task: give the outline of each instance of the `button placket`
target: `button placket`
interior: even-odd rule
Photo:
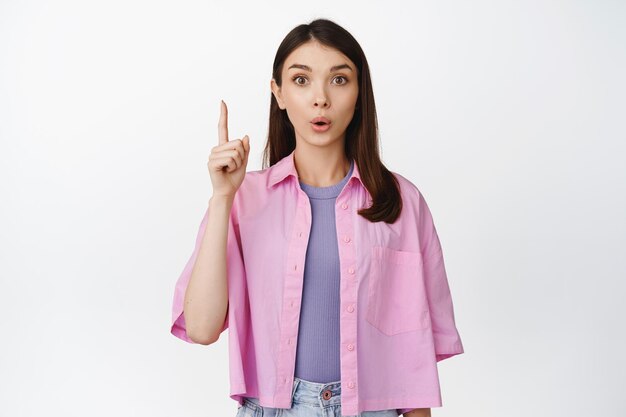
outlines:
[[[304,265],[308,241],[307,237],[310,231],[311,221],[310,204],[306,204],[307,196],[303,193],[298,195],[299,200],[296,206],[296,212],[291,237],[288,248],[285,267],[286,272],[283,286],[284,294],[280,335],[279,361],[277,367],[277,385],[276,397],[280,397],[280,401],[285,403],[290,401],[293,385],[291,381],[294,374],[298,320],[300,312],[298,308],[302,291],[304,267],[298,265]]]
[[[357,369],[357,352],[356,348],[357,330],[357,317],[355,313],[358,294],[358,282],[355,278],[356,250],[354,243],[354,210],[349,210],[352,193],[349,182],[347,192],[337,198],[341,199],[336,207],[336,229],[340,238],[339,245],[340,266],[342,273],[340,279],[340,303],[347,312],[342,311],[340,315],[340,344],[346,348],[341,351],[340,361],[342,380],[346,382],[348,389],[342,392],[341,404],[346,410],[356,408],[358,401],[358,394],[355,382],[358,378]]]

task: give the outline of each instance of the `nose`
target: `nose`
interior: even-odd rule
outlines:
[[[321,107],[325,108],[328,107],[328,100],[327,102],[326,98],[316,98],[315,101],[314,105],[317,107]]]
[[[315,90],[314,106],[317,107],[327,108],[329,105],[326,92],[324,88],[324,86],[321,86]]]

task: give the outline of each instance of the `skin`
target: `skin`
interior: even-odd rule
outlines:
[[[280,89],[273,78],[271,82],[271,88],[280,108],[286,111],[295,131],[296,147],[294,154],[296,169],[301,181],[307,184],[319,187],[334,185],[343,179],[349,170],[350,162],[344,153],[345,131],[354,114],[359,89],[356,68],[353,62],[337,50],[323,45],[316,41],[310,41],[297,48],[286,59],[282,71],[282,85]],[[330,128],[325,132],[315,132],[310,122],[316,116],[322,116],[331,120]],[[330,71],[332,66],[346,64],[352,69],[344,68]],[[293,64],[309,66],[310,71],[302,68],[290,68]]]
[[[357,68],[351,60],[339,51],[313,40],[298,47],[286,58],[282,71],[282,85],[279,89],[275,79],[271,80],[270,86],[280,108],[286,111],[295,131],[296,143],[294,158],[297,172],[301,181],[307,184],[319,187],[334,185],[342,180],[349,170],[350,162],[345,155],[344,148],[346,129],[353,117],[359,92]],[[317,132],[312,129],[310,121],[316,116],[322,116],[331,120],[331,126],[326,132]],[[419,408],[403,414],[406,417],[431,417],[431,408]],[[332,67],[347,64],[349,68],[332,69]],[[306,65],[310,68],[290,68],[294,65]]]
[[[417,408],[419,409],[415,409],[403,414],[404,417],[431,417],[431,409],[429,408]]]

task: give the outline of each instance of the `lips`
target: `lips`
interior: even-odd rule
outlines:
[[[331,122],[330,120],[324,117],[317,117],[313,119],[312,118],[311,123],[314,124],[319,125],[323,125],[330,124]]]

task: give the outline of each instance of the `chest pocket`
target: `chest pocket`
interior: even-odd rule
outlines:
[[[422,258],[420,252],[402,251],[380,246],[373,246],[371,250],[370,271],[368,290],[368,303],[365,318],[371,324],[386,335],[390,335],[427,328],[430,324],[429,312],[422,279]]]

